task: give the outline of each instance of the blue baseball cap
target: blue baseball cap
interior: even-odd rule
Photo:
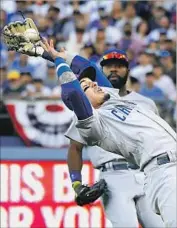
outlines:
[[[82,69],[80,73],[77,77],[80,82],[82,80],[80,79],[86,78],[84,77],[89,78],[93,81],[95,81],[96,75],[96,71],[94,67],[92,66],[87,66],[83,69]]]
[[[116,49],[117,48],[112,48],[110,49],[105,51],[100,62],[100,64],[102,67],[109,63],[110,61],[115,60],[118,62],[123,63],[121,64],[126,64],[124,65],[128,68],[129,63],[128,60],[127,56],[125,51]]]

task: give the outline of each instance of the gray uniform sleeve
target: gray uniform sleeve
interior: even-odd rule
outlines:
[[[104,136],[107,134],[104,134],[104,127],[101,117],[97,111],[95,110],[93,110],[93,115],[90,117],[84,120],[78,120],[76,126],[77,127],[80,134],[82,138],[86,141],[89,146],[99,145],[100,143],[104,138]]]
[[[77,122],[76,118],[74,118],[70,126],[65,134],[65,136],[71,140],[73,140],[85,145],[87,145],[87,144],[81,136],[77,128],[76,129],[76,124]]]

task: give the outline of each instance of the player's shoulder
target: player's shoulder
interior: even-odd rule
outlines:
[[[151,99],[140,94],[134,91],[130,91],[128,95],[127,96],[132,99],[143,100],[152,104],[155,105],[155,102]]]
[[[138,104],[143,106],[143,107],[147,108],[151,110],[157,114],[158,114],[158,110],[156,105],[154,101],[151,99],[140,94],[136,92],[133,91],[131,92],[127,95],[125,99],[133,101]]]

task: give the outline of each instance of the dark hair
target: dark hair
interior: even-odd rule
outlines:
[[[153,68],[158,68],[156,67],[161,68],[162,68],[162,65],[158,64],[153,64]]]
[[[78,10],[74,10],[73,13],[73,15],[82,15],[80,11]]]
[[[151,56],[149,55],[151,54],[146,51],[141,51],[139,54],[139,56],[142,55]]]
[[[133,84],[138,83],[139,83],[139,80],[137,78],[130,76],[129,78],[131,83]]]
[[[152,70],[151,72],[147,72],[146,75],[147,76],[151,76],[152,75],[153,77],[154,74]]]
[[[85,31],[85,29],[84,28],[80,28],[76,27],[76,33],[84,33]]]
[[[133,6],[131,7],[135,8],[136,11],[135,5],[131,2],[125,2],[123,6],[123,9],[126,10],[128,8],[126,7]]]
[[[27,75],[31,77],[32,77],[32,74],[29,72],[21,72],[20,75],[21,76]]]
[[[35,78],[34,80],[33,78],[33,83],[39,83],[37,82],[42,83],[43,83],[43,80],[39,78]]]
[[[1,66],[0,64],[0,69],[3,70],[7,70],[7,67],[5,66]]]
[[[51,11],[55,11],[57,13],[61,12],[60,11],[60,9],[59,8],[54,6],[50,6],[50,9],[49,7],[48,12]]]
[[[81,5],[82,5],[86,3],[86,1],[85,0],[81,0],[78,2],[80,6]],[[71,1],[67,2],[71,5],[73,5],[73,0],[69,0]]]
[[[145,20],[143,21],[142,21],[138,24],[136,28],[136,32],[138,33],[141,25],[144,23],[146,23],[148,28],[146,32],[146,35],[148,35],[150,31],[150,29],[148,24]]]

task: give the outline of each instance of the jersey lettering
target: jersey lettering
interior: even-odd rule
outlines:
[[[134,109],[126,106],[120,105],[118,105],[114,107],[115,108],[111,110],[111,113],[115,116],[122,121],[125,121],[127,117],[131,112],[131,111]]]

